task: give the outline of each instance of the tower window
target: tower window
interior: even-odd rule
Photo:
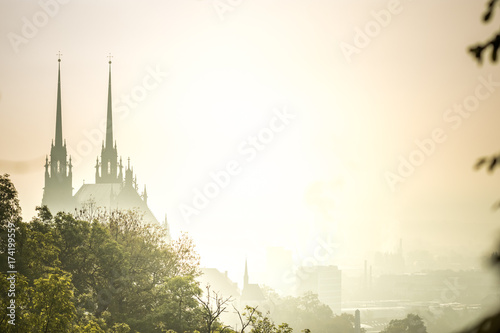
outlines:
[[[108,174],[111,174],[111,164],[109,160],[108,163]]]
[[[59,174],[60,170],[60,161],[57,161],[57,171]]]

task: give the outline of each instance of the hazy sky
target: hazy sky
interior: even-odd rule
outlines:
[[[25,219],[30,219],[41,201],[44,177],[44,159],[54,138],[58,50],[63,54],[61,63],[63,134],[74,162],[73,184],[75,193],[83,182],[94,183],[95,159],[100,152],[103,135],[100,125],[106,113],[108,54],[113,54],[114,131],[119,155],[130,158],[141,189],[147,184],[150,208],[160,221],[166,212],[174,237],[183,229],[192,234],[205,266],[215,266],[239,278],[245,256],[254,271],[265,270],[265,246],[282,246],[293,251],[296,259],[311,257],[318,235],[336,245],[332,262],[343,267],[360,267],[373,251],[394,251],[401,237],[406,251],[420,250],[478,255],[495,245],[499,216],[490,209],[500,195],[500,175],[474,171],[472,167],[479,156],[497,153],[500,145],[500,65],[478,65],[466,51],[468,46],[491,37],[500,19],[486,26],[479,21],[487,1],[439,1],[233,0],[121,1],[30,1],[0,0],[0,172],[10,173],[18,190]],[[204,203],[197,193],[208,191],[212,197]],[[417,164],[411,171],[402,159]],[[218,173],[221,185],[210,184]],[[220,170],[232,171],[228,178],[220,175]]]

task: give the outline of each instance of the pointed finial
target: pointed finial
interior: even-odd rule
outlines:
[[[61,57],[62,55],[60,51],[56,54],[58,57],[58,62],[61,62]]]
[[[146,185],[144,185],[143,200],[146,204],[147,202],[148,196],[147,194]]]

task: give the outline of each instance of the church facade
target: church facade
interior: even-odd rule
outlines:
[[[45,171],[45,185],[43,191],[42,205],[46,205],[54,213],[61,211],[70,213],[77,212],[89,204],[111,211],[118,209],[134,209],[143,215],[143,221],[150,223],[159,223],[148,207],[146,185],[142,194],[138,192],[137,180],[130,165],[130,157],[125,168],[121,158],[118,158],[117,145],[113,138],[112,96],[111,89],[111,61],[109,61],[109,75],[107,108],[106,131],[105,141],[103,141],[100,157],[96,158],[95,173],[95,184],[84,184],[73,196],[72,177],[72,166],[71,157],[67,155],[66,142],[63,138],[62,128],[61,83],[61,59],[58,58],[58,73],[56,119],[55,139],[51,146],[50,157],[46,156]]]

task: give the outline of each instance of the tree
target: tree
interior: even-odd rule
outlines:
[[[0,332],[18,332],[124,333],[135,332],[147,333],[160,332],[204,332],[233,333],[230,327],[221,325],[220,316],[230,303],[231,297],[225,298],[207,288],[207,299],[201,297],[202,292],[195,278],[200,274],[199,257],[190,238],[185,233],[177,241],[169,242],[165,228],[158,226],[145,224],[135,211],[118,211],[107,213],[100,211],[84,212],[74,215],[60,212],[54,216],[46,206],[37,207],[37,215],[28,223],[22,221],[16,190],[7,175],[0,176],[0,211],[3,240],[9,228],[15,228],[16,252],[16,327],[6,322],[10,283],[0,270],[0,292],[5,296],[0,298]],[[2,264],[7,262],[7,241],[0,250]],[[280,332],[288,332],[285,324]]]
[[[179,332],[192,331],[200,327],[201,313],[197,297],[201,296],[201,290],[198,285],[193,276],[177,276],[170,279],[159,288],[157,300],[157,306],[154,310],[153,320],[156,326],[162,329],[170,329]]]
[[[29,287],[27,279],[21,274],[16,274],[15,279],[15,297],[11,298],[7,297],[9,293],[10,285],[10,280],[7,280],[8,276],[0,272],[0,292],[2,296],[0,298],[0,332],[28,332],[32,326],[29,321],[29,317],[30,297],[32,293],[31,288]],[[7,322],[13,318],[7,316],[11,311],[7,308],[10,304],[10,299],[15,299],[15,327]]]
[[[8,242],[7,235],[14,233],[11,231],[17,230],[21,221],[21,209],[19,203],[17,191],[14,185],[10,180],[8,174],[0,175],[0,266],[1,272],[7,271],[7,260]],[[14,237],[18,236],[16,231]]]
[[[70,275],[66,273],[57,270],[49,275],[35,280],[34,284],[32,300],[32,309],[29,321],[33,326],[38,328],[40,332],[62,332],[69,331],[72,322],[76,315],[76,310],[73,301],[73,288]]]
[[[286,323],[282,323],[281,325],[276,326],[273,321],[269,316],[269,312],[267,315],[264,315],[259,311],[254,308],[247,306],[245,314],[246,321],[250,323],[252,327],[251,333],[290,333],[294,330]]]
[[[427,333],[427,329],[423,321],[420,316],[413,314],[408,314],[405,319],[396,320],[391,320],[388,325],[385,329],[380,332],[382,333]]]
[[[206,333],[210,333],[214,332],[214,327],[218,319],[223,312],[225,312],[227,307],[231,300],[231,296],[225,298],[217,293],[210,290],[210,285],[207,283],[206,288],[207,292],[205,298],[199,295],[194,296],[198,299],[201,306],[201,315],[205,324]]]
[[[19,222],[21,219],[21,210],[18,197],[17,191],[13,183],[11,182],[8,174],[3,174],[5,175],[0,175],[0,218],[1,226],[4,227],[7,222]]]
[[[251,324],[255,313],[257,309],[257,307],[251,307],[247,305],[244,312],[242,314],[233,304],[233,308],[238,315],[241,324],[241,328],[240,333],[244,333],[245,329]]]
[[[325,333],[333,331],[337,333],[350,333],[354,331],[354,316],[346,314],[334,315],[330,307],[320,302],[317,295],[309,292],[299,297],[286,297],[282,299],[275,296],[275,309],[271,315],[276,322],[286,322],[296,331],[308,329],[312,332]]]

